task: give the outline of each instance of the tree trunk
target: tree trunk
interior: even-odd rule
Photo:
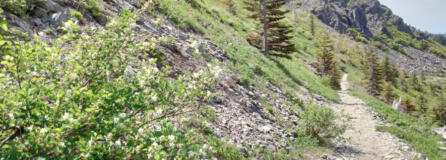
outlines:
[[[375,57],[372,57],[375,55],[370,55],[372,56],[371,61],[371,82],[370,89],[369,93],[374,95],[373,96],[375,96],[374,94],[375,80]]]
[[[263,13],[263,19],[264,35],[264,54],[267,55],[269,54],[269,50],[268,37],[268,25],[267,12],[267,8],[266,1],[268,0],[262,0],[263,11],[262,15]]]

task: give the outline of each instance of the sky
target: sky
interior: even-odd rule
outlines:
[[[378,0],[383,4],[392,9],[393,13],[403,18],[406,23],[411,25],[423,31],[427,31],[431,33],[437,33],[446,34],[446,0]]]

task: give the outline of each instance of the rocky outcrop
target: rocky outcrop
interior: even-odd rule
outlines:
[[[381,5],[378,0],[344,1],[346,0],[302,0],[302,8],[312,11],[321,21],[337,30],[341,33],[347,34],[351,34],[350,27],[355,29],[366,37],[370,37],[384,30],[389,20],[393,20],[400,31],[414,35],[415,29],[404,23],[403,19],[393,14],[391,10],[385,6]]]

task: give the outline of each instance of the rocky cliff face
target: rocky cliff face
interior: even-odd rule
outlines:
[[[369,37],[386,31],[387,22],[392,19],[399,30],[415,36],[416,29],[404,23],[403,19],[393,14],[391,10],[385,6],[381,5],[378,0],[352,0],[348,1],[342,0],[303,0],[302,3],[303,8],[305,8],[313,12],[321,21],[342,33],[351,34],[348,28],[353,28],[355,29],[366,37]]]

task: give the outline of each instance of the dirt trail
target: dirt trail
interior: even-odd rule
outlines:
[[[349,83],[347,81],[347,75],[344,75],[341,83],[342,90],[339,92],[342,102],[338,104],[333,105],[333,109],[337,112],[348,116],[352,119],[348,122],[349,127],[341,138],[345,139],[337,142],[334,148],[333,153],[334,159],[357,160],[410,160],[415,159],[416,153],[413,149],[396,137],[388,133],[380,132],[376,131],[376,126],[385,124],[385,122],[378,117],[372,110],[372,109],[361,100],[348,94]]]

